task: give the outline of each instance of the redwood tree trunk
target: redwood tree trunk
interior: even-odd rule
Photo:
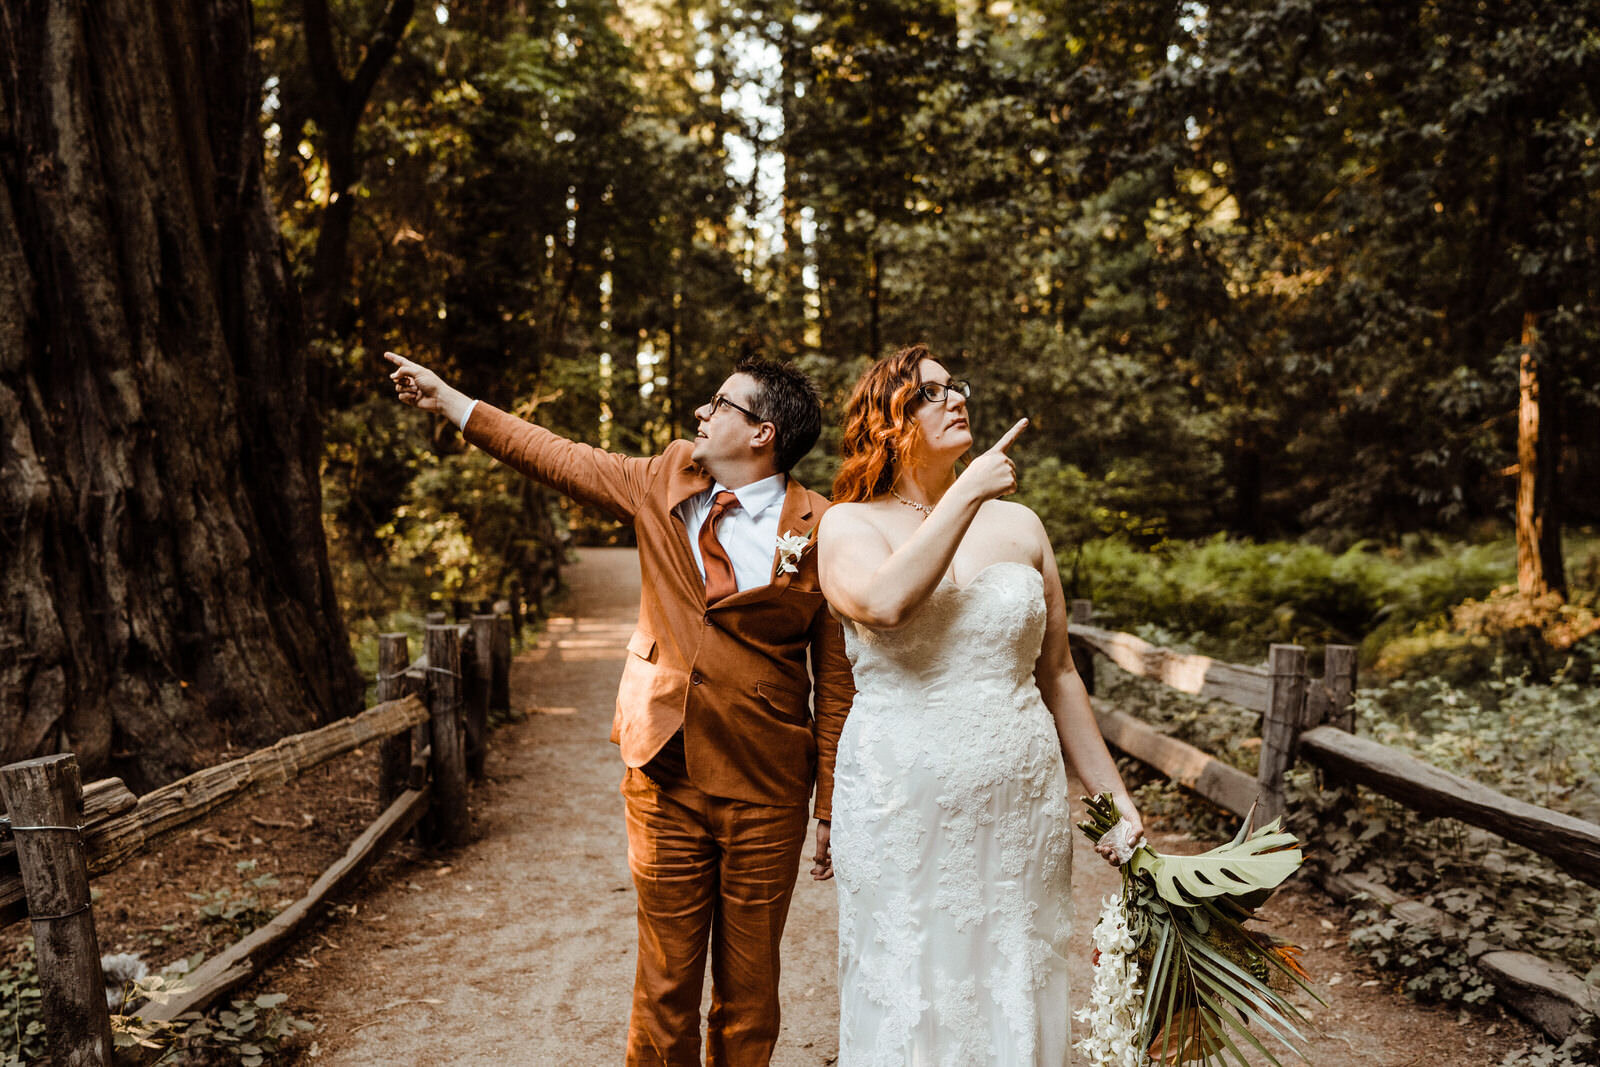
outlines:
[[[1516,510],[1516,530],[1519,592],[1526,596],[1540,596],[1552,591],[1566,594],[1558,495],[1560,448],[1560,399],[1554,377],[1545,366],[1538,333],[1538,313],[1529,311],[1524,316],[1520,361],[1518,440],[1518,488]]]
[[[230,744],[252,746],[356,709],[360,691],[333,591],[320,520],[319,423],[309,404],[298,308],[262,183],[259,76],[252,58],[250,0],[8,0],[0,34],[0,763],[71,748],[91,777],[111,770],[140,788],[212,762]]]

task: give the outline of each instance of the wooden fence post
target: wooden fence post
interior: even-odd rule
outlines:
[[[1284,815],[1286,811],[1283,776],[1293,761],[1295,742],[1302,726],[1307,686],[1305,649],[1299,645],[1272,644],[1269,659],[1269,708],[1263,716],[1258,782],[1260,789],[1257,826]]]
[[[1354,696],[1357,685],[1357,648],[1345,645],[1327,645],[1325,652],[1324,685],[1328,693],[1329,701],[1327,724],[1351,733],[1355,732],[1355,719]]]
[[[431,721],[431,749],[430,770],[433,786],[433,823],[443,844],[451,848],[467,843],[470,831],[462,714],[461,662],[458,633],[454,625],[429,625],[426,629],[426,652],[428,660],[428,686]]]
[[[386,809],[407,787],[410,767],[413,731],[407,730],[386,738],[380,743],[380,802]],[[376,695],[380,702],[399,699],[405,694],[404,670],[409,663],[408,637],[405,633],[379,634],[379,663]]]
[[[448,620],[446,612],[436,610],[427,612],[425,616],[425,625],[430,626],[445,625]]]
[[[511,659],[512,623],[510,615],[500,614],[493,617],[492,666],[489,706],[491,710],[509,712],[511,708],[509,677]]]
[[[89,878],[80,830],[82,786],[75,754],[64,753],[12,764],[0,769],[0,791],[9,812],[31,922],[51,1061],[61,1067],[110,1067],[113,1045],[100,953],[90,900]]]
[[[480,780],[483,776],[493,671],[495,617],[488,614],[474,614],[471,621],[472,654],[467,693],[467,768],[471,777]]]
[[[1070,602],[1069,629],[1069,646],[1075,666],[1089,694],[1093,695],[1095,691],[1095,666],[1093,649],[1085,643],[1072,639],[1070,628],[1081,625],[1090,625],[1092,621],[1092,601],[1088,599],[1076,598]]]

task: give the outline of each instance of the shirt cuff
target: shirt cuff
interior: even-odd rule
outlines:
[[[470,417],[478,401],[474,398],[467,406],[459,422],[459,429],[464,431],[470,419]]]

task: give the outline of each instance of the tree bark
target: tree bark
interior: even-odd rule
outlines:
[[[1560,398],[1556,381],[1546,365],[1539,337],[1539,313],[1529,310],[1524,314],[1521,344],[1518,434],[1518,486],[1516,512],[1516,529],[1519,593],[1532,598],[1554,592],[1564,596],[1566,591],[1559,510]]]
[[[308,397],[299,308],[263,187],[259,77],[252,53],[249,0],[147,4],[137,0],[14,0],[0,20],[0,545],[0,763],[70,748],[90,776],[117,772],[139,791],[210,763],[230,744],[255,745],[356,710],[360,692],[335,596],[321,526],[320,425]]]

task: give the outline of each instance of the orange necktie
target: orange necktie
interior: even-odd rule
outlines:
[[[718,521],[726,511],[740,506],[734,491],[724,490],[716,494],[713,505],[699,532],[698,538],[706,575],[706,598],[708,606],[737,591],[737,583],[731,560],[716,536],[715,528]]]

